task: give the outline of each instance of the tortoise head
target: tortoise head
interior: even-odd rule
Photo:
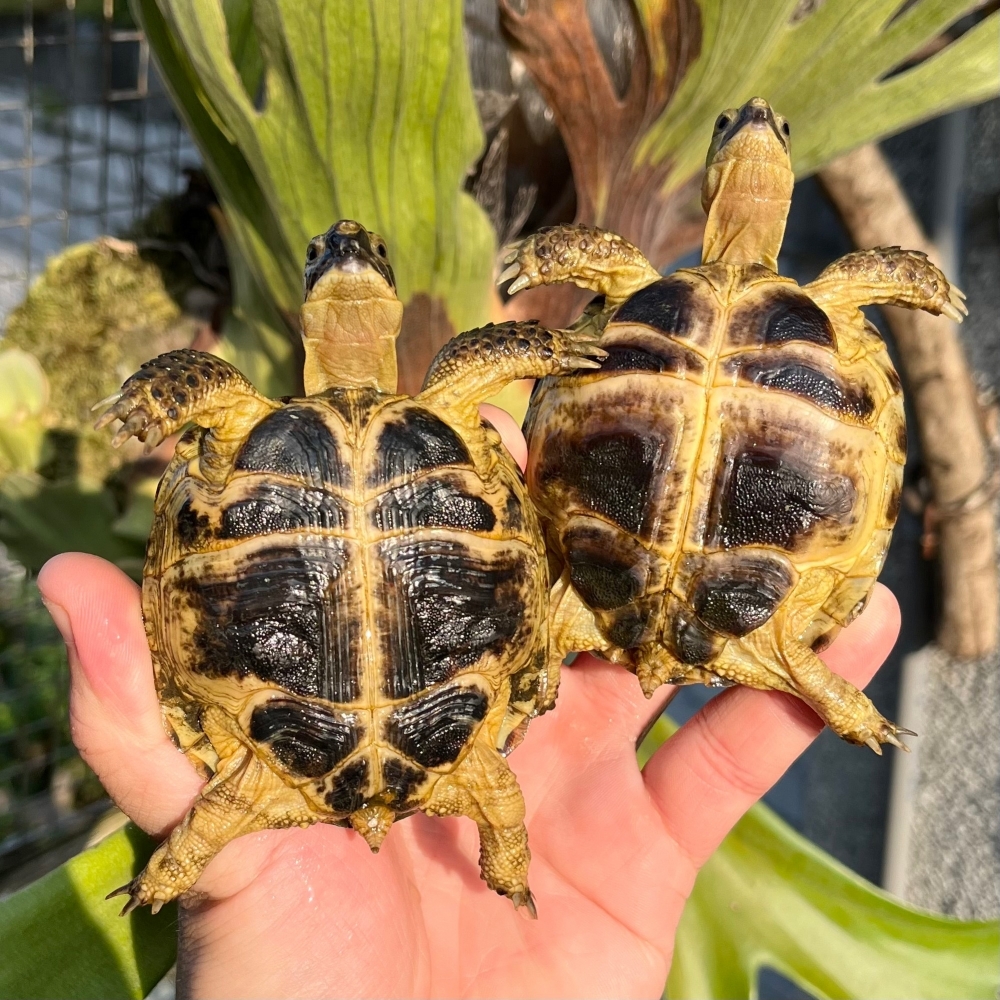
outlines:
[[[304,269],[305,299],[300,315],[305,351],[304,384],[309,396],[329,388],[371,386],[390,393],[396,390],[396,359],[395,342],[401,327],[403,307],[398,298],[385,240],[353,220],[340,220],[309,242]]]
[[[702,189],[702,204],[708,215],[703,248],[703,263],[721,261],[731,264],[760,263],[776,272],[778,253],[782,242],[794,181],[789,152],[790,129],[786,120],[775,113],[763,98],[754,97],[738,109],[727,109],[717,117],[708,155],[706,173]]]

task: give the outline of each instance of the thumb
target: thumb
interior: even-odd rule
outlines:
[[[95,772],[112,798],[136,823],[149,832],[158,833],[172,826],[185,812],[203,782],[171,742],[162,725],[151,659],[142,622],[139,588],[125,574],[103,559],[79,553],[68,553],[54,557],[40,570],[38,588],[67,646],[71,674],[70,713],[73,738],[84,760]]]

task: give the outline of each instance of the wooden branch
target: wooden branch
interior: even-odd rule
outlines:
[[[982,657],[996,648],[1000,626],[1000,589],[998,585],[995,511],[995,470],[977,394],[955,324],[944,317],[935,317],[923,312],[888,307],[883,310],[897,344],[914,407],[938,523],[943,609],[937,642],[952,655],[964,658]],[[922,230],[892,170],[876,145],[866,145],[830,163],[818,175],[858,248],[896,245],[937,256],[934,247]]]

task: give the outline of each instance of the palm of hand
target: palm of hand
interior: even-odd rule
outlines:
[[[198,884],[199,895],[181,907],[180,975],[186,993],[224,996],[435,995],[659,995],[669,968],[674,933],[697,870],[747,808],[766,791],[819,731],[819,721],[804,705],[783,695],[738,689],[725,692],[679,731],[640,772],[635,759],[636,740],[666,702],[665,690],[648,703],[626,671],[586,656],[565,671],[556,710],[534,721],[525,742],[510,758],[527,800],[532,882],[540,919],[527,920],[479,881],[476,827],[466,820],[411,817],[392,829],[377,857],[353,831],[322,826],[243,837],[224,848]],[[38,582],[71,651],[73,739],[119,806],[144,829],[162,835],[186,813],[202,782],[163,733],[135,584],[107,562],[74,553],[51,560]],[[862,686],[887,655],[899,625],[892,595],[880,587],[867,610],[823,656],[835,670]]]

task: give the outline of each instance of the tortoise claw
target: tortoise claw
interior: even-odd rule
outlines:
[[[877,755],[881,756],[882,754],[881,746],[874,736],[870,736],[864,741]]]
[[[129,899],[125,904],[119,915],[122,917],[126,916],[142,904],[138,893],[134,891],[134,881],[119,887],[106,895],[105,899],[109,900],[120,895],[128,895]]]
[[[91,408],[91,412],[95,412],[105,406],[110,407],[120,399],[123,394],[121,390],[118,390],[96,403]]]
[[[140,436],[141,432],[148,426],[149,416],[143,407],[139,407],[132,412],[112,439],[112,446],[116,448],[120,446],[133,435]]]
[[[889,743],[906,752],[910,752],[910,748],[904,743],[898,739],[896,735],[891,732],[884,733],[884,742]]]
[[[498,285],[502,284],[518,275],[521,266],[516,262],[517,250],[512,255],[505,259],[505,263],[511,263],[500,275],[497,280]]]
[[[531,891],[526,889],[524,892],[515,892],[509,897],[517,911],[522,912],[527,917],[533,920],[537,920],[537,910]]]

